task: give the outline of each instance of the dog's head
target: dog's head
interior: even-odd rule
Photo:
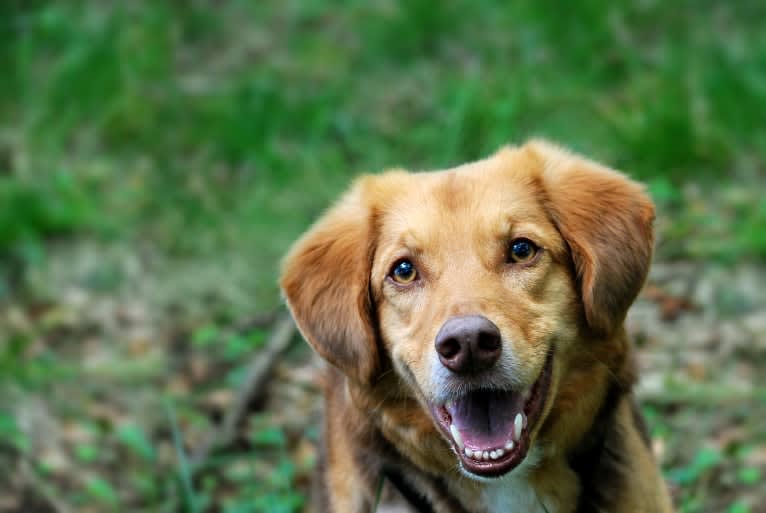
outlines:
[[[500,476],[524,460],[567,382],[579,353],[596,351],[587,345],[615,337],[647,274],[652,252],[653,206],[640,186],[618,173],[545,142],[534,141],[520,148],[506,148],[485,160],[444,171],[423,173],[394,172],[363,178],[297,242],[285,261],[281,286],[301,333],[321,356],[339,368],[359,387],[373,387],[383,370],[392,367],[451,446],[465,473],[485,477]],[[568,405],[576,409],[577,398],[569,391]]]

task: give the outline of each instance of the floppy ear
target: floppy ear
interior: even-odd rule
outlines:
[[[542,179],[547,198],[547,206],[558,229],[569,245],[588,324],[598,334],[607,335],[622,323],[628,310],[643,286],[650,265],[653,249],[653,234],[654,206],[641,185],[615,171],[543,141],[533,141],[528,146],[543,163]]]
[[[337,204],[326,213],[294,245],[284,260],[280,284],[288,305],[299,329],[304,337],[320,356],[336,366],[352,379],[370,385],[380,367],[369,288],[371,266],[374,244],[372,207],[365,201],[364,180],[356,184]]]

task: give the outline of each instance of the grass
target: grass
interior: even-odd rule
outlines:
[[[511,3],[492,0],[404,1],[238,0],[211,2],[73,0],[69,2],[11,0],[0,5],[0,131],[0,304],[23,300],[33,303],[61,292],[35,274],[61,246],[85,240],[135,253],[155,252],[170,262],[167,273],[156,272],[157,288],[168,288],[167,276],[183,275],[205,285],[171,294],[205,311],[207,294],[236,287],[236,309],[212,313],[222,325],[246,312],[272,310],[279,302],[276,280],[280,255],[356,174],[396,166],[419,169],[448,166],[485,155],[504,144],[536,136],[552,138],[646,181],[660,208],[660,253],[661,257],[732,260],[766,258],[764,179],[766,132],[760,130],[766,96],[766,35],[762,28],[766,4],[756,1],[614,2],[591,0],[565,6],[550,0]],[[37,349],[35,335],[22,330],[0,345],[0,369],[22,387],[35,387],[75,371],[57,366],[55,352]],[[279,447],[269,447],[282,472],[278,486],[250,491],[264,498],[252,511],[294,510],[301,501],[288,493],[296,473]],[[105,292],[118,290],[131,280],[109,270],[85,280]],[[131,478],[151,506],[167,497],[165,488],[137,474]],[[115,495],[104,480],[91,480],[91,500],[114,509]],[[226,342],[241,357],[249,342]],[[234,500],[229,511],[242,511]]]
[[[756,23],[765,8],[758,2],[621,3],[588,1],[562,15],[551,1],[517,5],[488,1],[415,2],[348,2],[336,9],[317,1],[198,3],[146,2],[93,4],[87,2],[6,4],[0,30],[8,36],[0,57],[14,72],[4,84],[0,110],[5,121],[0,142],[6,180],[23,195],[30,188],[46,200],[39,183],[64,177],[82,197],[68,206],[77,211],[86,204],[94,217],[107,217],[120,236],[148,239],[179,255],[217,252],[222,248],[247,254],[253,261],[252,289],[265,304],[273,303],[276,263],[288,244],[357,173],[398,165],[416,168],[447,166],[484,155],[503,144],[538,135],[553,138],[661,187],[677,188],[688,178],[719,182],[750,180],[764,162],[766,138],[760,130],[760,107],[766,100],[766,73],[758,63],[766,59],[766,39]],[[766,249],[756,227],[763,219],[763,205],[753,200],[733,224],[738,253],[763,257]],[[21,218],[2,219],[0,233],[27,229],[44,237],[59,225]],[[88,226],[79,214],[72,221]]]

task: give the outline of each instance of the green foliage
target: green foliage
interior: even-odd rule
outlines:
[[[0,448],[4,446],[9,446],[21,451],[28,450],[30,442],[25,434],[20,430],[14,417],[6,413],[0,412]]]
[[[279,427],[275,426],[267,416],[255,415],[252,419],[250,438],[255,447],[255,455],[260,455],[263,461],[274,461],[266,474],[255,466],[243,466],[239,476],[227,476],[241,481],[245,486],[247,491],[243,493],[244,497],[235,499],[224,505],[224,511],[263,513],[274,511],[289,513],[300,511],[306,498],[295,490],[296,465],[286,451],[287,441],[285,434]]]
[[[738,479],[742,484],[747,485],[753,485],[761,481],[762,475],[760,469],[753,467],[743,467],[737,472]]]
[[[118,507],[120,501],[117,493],[113,486],[105,479],[98,477],[92,477],[86,481],[85,491],[90,498],[99,503],[114,508]]]
[[[34,341],[31,335],[22,333],[12,333],[6,336],[0,336],[0,385],[7,381],[31,388],[39,389],[49,385],[53,379],[66,379],[72,376],[72,370],[56,359],[54,354],[47,350],[36,353],[29,351]]]
[[[0,247],[80,230],[105,213],[123,235],[136,234],[180,255],[237,252],[251,259],[253,288],[259,301],[275,304],[277,262],[287,245],[346,184],[353,174],[401,164],[416,168],[446,166],[484,155],[502,144],[536,135],[549,136],[650,181],[664,204],[671,188],[690,178],[712,181],[753,180],[749,170],[763,164],[766,140],[757,128],[766,95],[766,42],[755,20],[765,13],[757,1],[702,8],[691,4],[588,2],[569,8],[565,17],[552,2],[521,3],[417,0],[389,2],[352,2],[339,9],[320,1],[283,2],[231,2],[221,6],[160,1],[145,5],[38,2],[6,15],[10,41],[0,54],[14,67],[12,95],[0,95],[0,108],[15,125],[16,139],[6,150],[21,167],[19,177],[0,181],[0,198],[11,195],[17,207],[0,214]],[[732,243],[716,244],[717,233],[695,243],[670,245],[670,255],[721,256],[766,255],[762,207],[750,203],[741,216],[723,216],[714,205],[709,219],[680,215],[680,226],[669,238],[696,239],[695,225],[715,223]],[[688,209],[682,195],[671,200],[678,210]],[[64,174],[49,171],[63,166],[72,171]],[[99,188],[87,186],[96,175]]]
[[[32,181],[0,176],[0,249],[0,253],[12,251],[21,247],[25,244],[38,244],[46,237],[68,234],[90,226],[94,219],[93,200],[84,188],[84,184],[76,181],[70,173],[57,172],[44,181]]]
[[[99,451],[97,447],[93,445],[89,444],[78,444],[75,448],[76,456],[79,460],[85,463],[92,463],[98,459]]]
[[[720,463],[722,458],[720,453],[714,449],[703,448],[696,454],[694,458],[689,464],[672,470],[667,473],[667,477],[671,480],[683,485],[689,485],[700,479],[701,476]]]
[[[284,433],[278,428],[274,427],[269,427],[265,428],[261,428],[254,430],[251,437],[252,441],[256,446],[269,447],[284,447],[286,444]]]
[[[732,503],[726,511],[726,513],[751,513],[752,509],[748,504],[742,501],[736,501]]]
[[[11,283],[23,281],[23,275],[27,267],[43,263],[45,255],[45,243],[55,237],[65,236],[95,228],[97,224],[93,199],[87,189],[87,184],[77,180],[69,173],[61,171],[50,174],[46,180],[26,180],[11,176],[4,176],[0,168],[0,299],[8,295]]]
[[[192,343],[199,347],[206,347],[215,344],[220,336],[219,328],[214,324],[207,324],[194,331],[192,338]]]
[[[116,435],[119,441],[123,444],[133,453],[147,462],[151,462],[155,460],[156,456],[154,448],[145,431],[141,426],[134,424],[124,424],[118,428]]]
[[[762,198],[755,206],[747,205],[743,205],[738,209],[741,216],[739,225],[737,228],[736,238],[737,246],[741,252],[753,251],[760,255],[766,255],[766,230],[763,229],[766,224],[766,199]]]

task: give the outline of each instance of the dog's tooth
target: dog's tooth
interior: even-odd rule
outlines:
[[[456,443],[460,449],[463,449],[464,445],[461,435],[459,431],[454,425],[455,424],[450,424],[450,430],[453,438]]]
[[[482,459],[484,460],[488,460],[489,458],[489,452],[487,451],[483,451],[482,455]]]
[[[498,457],[498,456],[497,452],[493,450],[493,451],[490,452],[489,455],[492,460],[496,460]]]
[[[514,446],[515,445],[513,440],[508,440],[505,445],[505,449],[509,451],[513,450]]]
[[[519,441],[521,437],[523,426],[523,421],[521,412],[517,414],[514,420],[514,429],[513,436],[514,440]]]
[[[473,456],[473,452],[470,448],[466,447],[465,446],[464,452],[467,457],[472,458]]]
[[[503,449],[498,449],[496,450],[497,458],[499,458],[501,457],[505,454]]]
[[[522,415],[523,423],[523,428],[526,428],[528,425],[528,420],[526,415],[522,412],[521,415]]]

